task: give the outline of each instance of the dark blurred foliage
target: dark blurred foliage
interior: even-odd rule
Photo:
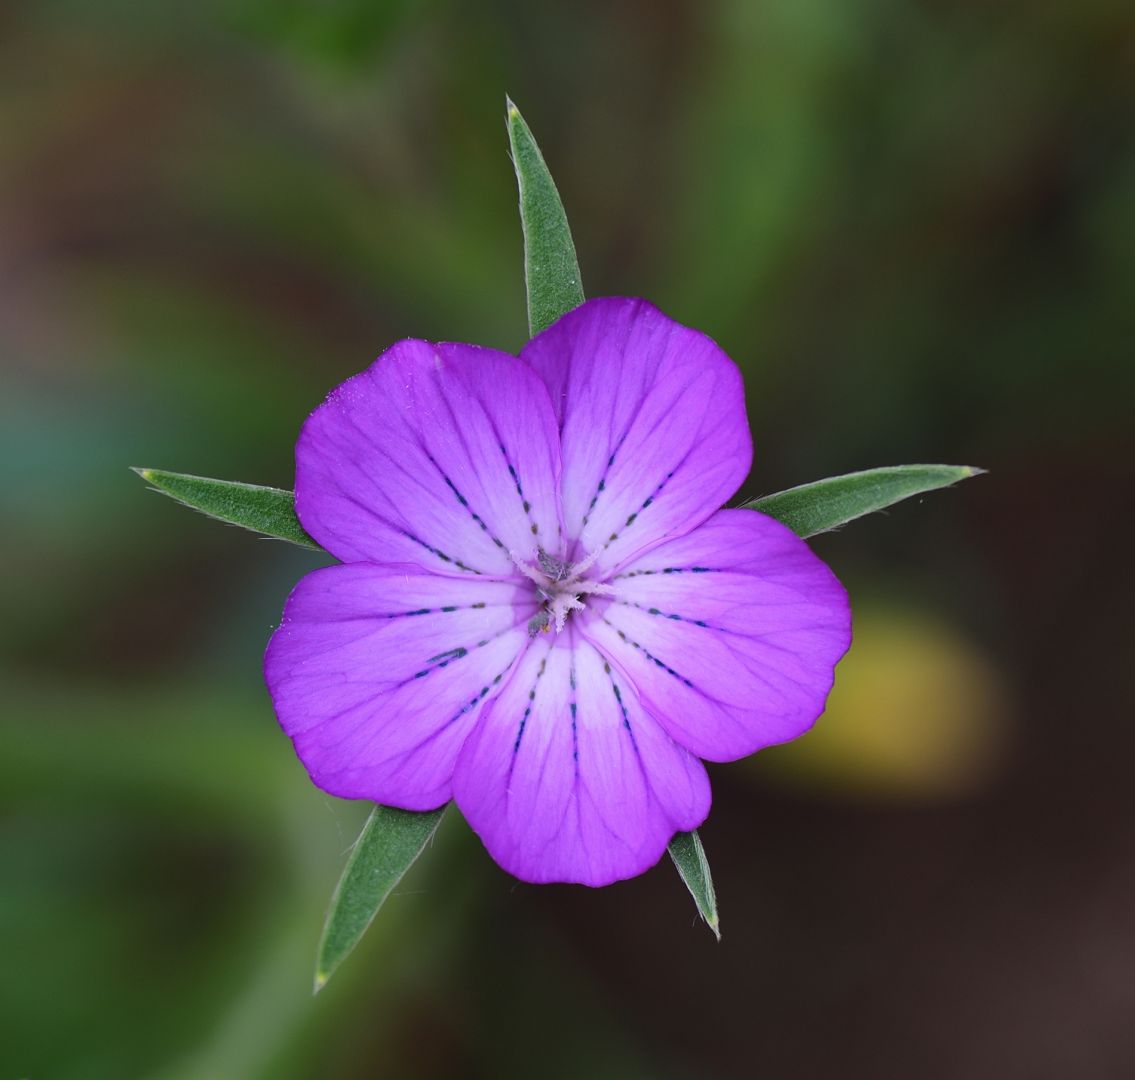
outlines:
[[[202,0],[201,4],[16,0],[0,11],[0,496],[4,539],[0,829],[0,1073],[31,1078],[680,1077],[1129,1077],[1135,1074],[1135,724],[1130,682],[1135,577],[1126,568],[1132,486],[1135,25],[1122,1],[736,0],[549,5],[361,0]],[[364,810],[315,793],[276,726],[259,678],[260,653],[289,587],[316,559],[216,524],[145,492],[131,463],[289,486],[297,426],[327,390],[400,336],[413,335],[517,348],[525,338],[521,246],[503,122],[507,90],[539,136],[573,221],[588,292],[641,294],[715,337],[745,369],[758,455],[748,495],[868,465],[930,460],[985,465],[992,474],[816,541],[855,597],[858,636],[824,721],[799,743],[714,771],[716,807],[703,832],[721,895],[724,943],[705,933],[670,865],[606,891],[520,886],[494,867],[456,813],[340,975],[312,999],[310,971],[323,908]]]

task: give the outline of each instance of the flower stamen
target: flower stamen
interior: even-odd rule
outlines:
[[[570,563],[541,549],[537,553],[535,565],[510,551],[510,557],[522,574],[535,585],[541,608],[528,622],[528,631],[530,638],[554,629],[558,633],[562,632],[572,612],[586,610],[585,597],[612,594],[614,589],[605,582],[587,579],[582,576],[595,562],[598,552],[576,563]]]

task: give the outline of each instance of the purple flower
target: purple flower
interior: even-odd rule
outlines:
[[[733,760],[802,734],[819,715],[851,636],[847,594],[827,567],[787,527],[751,510],[720,510],[749,472],[752,452],[739,371],[714,342],[637,299],[598,299],[567,314],[514,356],[470,345],[402,341],[334,391],[306,422],[297,444],[296,509],[304,528],[343,563],[314,571],[295,587],[266,655],[265,672],[278,716],[314,782],[329,793],[419,811],[455,800],[498,864],[522,880],[602,885],[639,874],[659,860],[673,834],[702,824],[711,804],[703,762]]]

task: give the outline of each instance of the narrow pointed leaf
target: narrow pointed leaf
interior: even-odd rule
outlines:
[[[150,469],[136,468],[135,472],[156,489],[184,504],[222,521],[314,550],[321,550],[319,546],[303,529],[295,513],[293,492],[287,490]]]
[[[787,525],[803,538],[833,529],[862,516],[881,510],[910,497],[946,487],[970,477],[981,474],[984,470],[966,466],[928,465],[908,465],[880,468],[833,477],[796,487],[747,502],[742,507],[759,511]]]
[[[520,211],[524,238],[525,266],[530,334],[534,336],[584,300],[584,296],[576,252],[562,201],[539,148],[528,126],[514,104],[506,98],[508,132],[519,189]]]
[[[384,902],[434,835],[446,808],[428,812],[412,812],[376,805],[357,839],[332,898],[318,951],[314,988],[317,993],[359,941]]]
[[[679,873],[690,892],[702,918],[719,941],[721,937],[716,898],[709,865],[697,830],[689,832],[676,834],[669,844],[669,853]]]

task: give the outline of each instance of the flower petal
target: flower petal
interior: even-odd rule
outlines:
[[[705,760],[728,761],[803,734],[821,713],[834,680],[834,667],[851,643],[850,610],[845,590],[825,564],[793,532],[772,519],[750,510],[723,510],[687,536],[661,544],[626,567],[611,581],[616,593],[585,623],[587,636],[630,675],[645,705],[675,740]]]
[[[564,522],[568,536],[579,540],[583,555],[605,548],[597,566],[607,571],[664,537],[681,535],[698,525],[733,495],[749,471],[752,451],[739,369],[707,336],[678,324],[641,299],[606,298],[584,302],[527,344],[521,354],[547,384],[560,426],[564,467],[562,483]]]
[[[485,711],[461,752],[453,780],[457,803],[496,861],[511,874],[531,882],[574,882],[597,886],[637,875],[658,861],[675,832],[697,827],[709,812],[710,790],[703,764],[675,743],[642,708],[631,686],[570,626],[556,638],[541,638],[527,650],[511,680]]]
[[[280,721],[315,783],[331,795],[366,799],[411,810],[433,809],[451,798],[451,778],[457,753],[485,704],[501,688],[527,641],[526,623],[536,609],[530,591],[513,583],[425,574],[412,567],[357,563],[327,567],[308,574],[293,591],[265,656],[265,676]]]
[[[557,496],[559,461],[557,429],[545,389],[523,362],[506,354],[473,346],[407,340],[390,347],[370,368],[339,386],[305,423],[296,450],[296,510],[305,530],[342,561],[411,562],[433,572],[503,576],[515,571],[508,552],[528,557],[540,546],[556,549],[560,530]]]

